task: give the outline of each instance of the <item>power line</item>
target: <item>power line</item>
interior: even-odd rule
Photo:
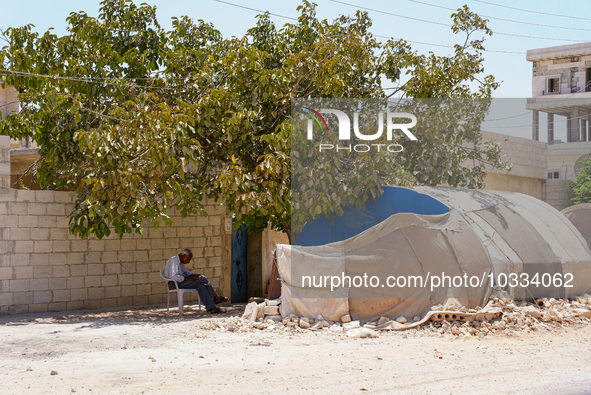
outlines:
[[[411,17],[404,15],[397,14],[385,11],[374,9],[353,4],[337,0],[328,0],[333,2],[374,12],[380,13],[397,17],[436,25],[448,27],[452,27],[453,26],[448,24],[417,18]],[[556,41],[577,42],[584,42],[581,40],[575,40],[543,37],[523,35],[508,33],[500,32],[496,31],[495,34],[509,36],[514,37],[535,39],[550,40]]]
[[[261,13],[267,12],[271,15],[277,16],[288,19],[297,21],[297,19],[289,17],[260,10],[220,0],[215,0],[215,1],[229,5]],[[411,43],[426,45],[442,47],[447,48],[455,48],[454,46],[450,45],[437,44],[433,43],[418,41],[408,40],[404,40]],[[518,54],[522,55],[527,53],[524,52],[501,51],[499,50],[488,50],[488,49],[484,52],[490,52],[512,54]],[[373,35],[376,37],[387,39],[394,39],[396,38],[379,35]],[[440,24],[444,26],[448,26],[450,25]]]
[[[543,12],[524,9],[508,6],[481,0],[472,0],[474,1],[486,4],[495,6],[514,10],[531,13],[550,16],[566,18],[573,19],[591,21],[591,18],[587,18],[572,16],[563,15]]]
[[[80,82],[100,84],[116,86],[114,85],[122,85],[113,82],[109,82],[109,80],[114,81],[118,80],[115,78],[111,78],[111,79],[99,77],[93,78],[69,77],[58,76],[33,73],[17,71],[10,70],[0,69],[0,75],[11,75],[26,76],[44,78],[64,80]],[[130,88],[156,89],[171,90],[178,90],[178,88],[166,87],[135,85],[131,86],[130,84]],[[120,78],[124,80],[127,79],[134,79],[132,78]]]
[[[280,17],[291,20],[297,21],[297,18],[290,17],[278,14],[267,12],[269,11],[263,11],[256,9],[236,4],[220,0],[215,0],[215,1],[229,5],[249,10],[262,13],[267,13],[270,15],[272,15]]]
[[[478,15],[485,18],[507,22],[515,23],[527,25],[552,28],[559,29],[573,30],[586,31],[591,31],[591,29],[578,28],[574,27],[570,27],[558,26],[542,24],[527,22],[513,20],[501,18],[480,14]],[[457,11],[457,9],[442,6],[428,3],[416,0],[407,0],[407,1],[428,6],[448,10],[453,11]]]

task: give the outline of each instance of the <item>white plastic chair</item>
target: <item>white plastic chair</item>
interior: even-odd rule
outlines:
[[[175,292],[177,293],[177,297],[179,316],[183,316],[183,297],[184,293],[191,292],[196,292],[196,289],[180,289],[177,282],[173,279],[166,278],[164,275],[164,271],[165,267],[160,269],[160,275],[165,282],[168,292],[167,310],[167,314],[169,313],[170,293]],[[199,314],[203,313],[202,312],[201,300],[198,294]],[[175,289],[169,289],[168,282],[173,281],[175,285]]]

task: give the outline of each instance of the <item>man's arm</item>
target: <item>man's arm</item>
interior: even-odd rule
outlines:
[[[178,256],[174,256],[169,259],[167,263],[168,269],[168,277],[178,282],[183,282],[186,278],[182,269]]]

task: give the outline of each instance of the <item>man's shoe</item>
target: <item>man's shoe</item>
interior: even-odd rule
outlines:
[[[217,304],[218,304],[230,301],[231,300],[227,297],[220,297],[220,300],[217,302],[213,302]]]
[[[211,315],[212,314],[222,314],[223,312],[220,308],[216,307],[210,310]]]

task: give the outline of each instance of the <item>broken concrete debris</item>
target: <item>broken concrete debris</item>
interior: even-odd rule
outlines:
[[[509,333],[517,331],[526,331],[550,330],[565,325],[588,324],[591,317],[591,295],[585,295],[581,297],[569,300],[563,299],[539,299],[534,303],[523,301],[515,301],[509,298],[491,298],[485,306],[471,309],[452,303],[433,306],[425,316],[414,316],[410,322],[402,315],[391,317],[382,316],[375,321],[364,322],[359,320],[353,320],[349,314],[342,316],[340,322],[327,321],[320,313],[313,319],[306,317],[299,317],[294,314],[284,317],[280,314],[281,299],[272,300],[254,301],[247,305],[241,318],[228,318],[225,324],[213,324],[204,329],[223,329],[235,332],[257,329],[324,331],[334,333],[345,333],[350,337],[374,337],[371,333],[380,330],[399,330],[417,328],[423,333],[438,335],[448,334],[461,337],[482,336],[492,333]]]

